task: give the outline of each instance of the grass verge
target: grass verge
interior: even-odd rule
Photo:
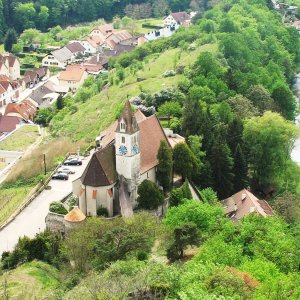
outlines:
[[[11,135],[1,142],[0,143],[0,150],[15,151],[25,151],[29,146],[35,142],[39,135],[38,128],[36,125],[25,125],[27,126],[23,126]]]
[[[0,276],[0,296],[5,294],[9,297],[2,299],[20,299],[24,300],[39,299],[52,299],[55,292],[60,286],[60,280],[59,271],[53,267],[45,263],[37,261],[32,261],[34,262],[26,263],[19,267]]]

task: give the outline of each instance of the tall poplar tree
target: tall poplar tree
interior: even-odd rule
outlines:
[[[227,197],[232,193],[233,189],[234,174],[233,173],[234,162],[231,153],[230,149],[225,141],[220,137],[222,136],[218,135],[214,139],[212,145],[210,159],[211,169],[212,167],[213,187],[216,192],[217,192],[220,199],[223,199]]]
[[[159,162],[157,168],[157,178],[159,183],[163,188],[164,192],[166,192],[170,190],[172,179],[172,172],[173,166],[172,151],[165,141],[161,141],[157,156],[158,162]]]
[[[248,171],[248,167],[246,159],[243,152],[242,147],[238,144],[235,151],[234,156],[234,173],[235,177],[234,182],[234,188],[235,192],[247,187],[248,183],[248,177],[247,175]]]

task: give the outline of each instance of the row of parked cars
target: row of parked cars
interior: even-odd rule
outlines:
[[[69,174],[75,174],[75,171],[65,166],[77,166],[82,165],[82,161],[80,158],[76,157],[71,157],[64,161],[63,166],[59,167],[57,171],[52,177],[52,179],[63,180],[68,180],[69,178]]]

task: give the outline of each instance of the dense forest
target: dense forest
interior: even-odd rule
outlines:
[[[126,14],[132,17],[139,18],[144,18],[153,16],[160,17],[166,14],[170,11],[178,11],[190,9],[196,9],[200,7],[200,1],[195,1],[185,0],[181,1],[175,0],[127,0],[123,1],[109,0],[40,0],[36,1],[16,0],[0,0],[0,37],[3,36],[8,28],[15,28],[17,32],[21,32],[25,29],[32,28],[36,28],[44,31],[53,26],[60,25],[74,24],[80,22],[92,21],[101,18],[107,20],[111,20],[114,16],[118,15],[122,16]]]

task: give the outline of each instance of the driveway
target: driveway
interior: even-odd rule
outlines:
[[[45,223],[45,218],[48,212],[49,204],[53,201],[60,201],[72,192],[72,181],[80,177],[90,159],[91,155],[83,160],[82,166],[66,166],[75,171],[75,174],[69,174],[69,180],[65,181],[57,180],[51,180],[49,184],[52,188],[49,190],[45,190],[34,200],[10,223],[0,231],[0,256],[3,251],[12,251],[19,238],[25,235],[32,238],[37,233],[44,230],[46,228]]]

